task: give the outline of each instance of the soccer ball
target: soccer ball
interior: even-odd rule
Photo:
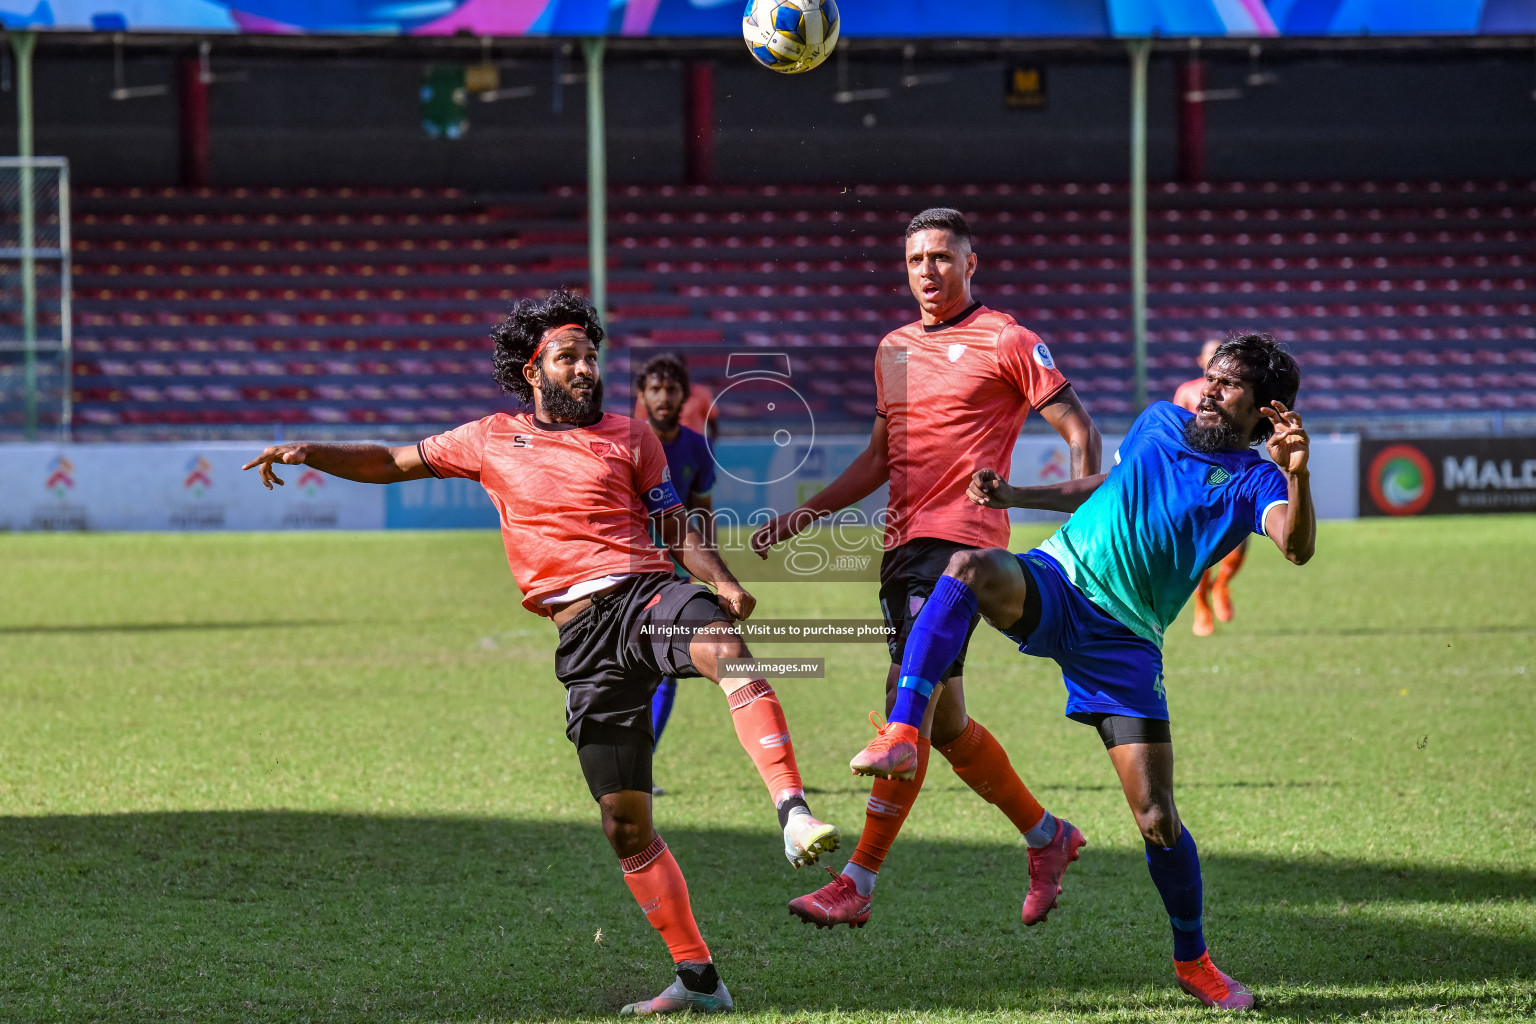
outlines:
[[[793,74],[808,71],[822,63],[835,47],[840,32],[840,18],[835,0],[748,0],[742,22],[743,36],[750,53],[763,66],[780,73]]]

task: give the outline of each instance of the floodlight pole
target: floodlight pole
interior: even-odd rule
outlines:
[[[35,220],[32,158],[34,154],[33,137],[32,58],[36,35],[33,31],[11,33],[11,41],[16,59],[18,137],[17,152],[21,160],[19,170],[19,243],[23,315],[25,439],[35,442],[38,428],[37,331],[35,264]]]
[[[587,66],[586,82],[588,161],[589,298],[606,326],[607,308],[606,252],[607,247],[606,216],[606,141],[603,84],[603,62],[606,40],[602,37],[583,38],[583,49]]]
[[[1130,216],[1132,308],[1132,324],[1134,355],[1134,405],[1137,415],[1148,403],[1147,346],[1146,180],[1147,176],[1146,157],[1147,72],[1151,45],[1150,38],[1129,40],[1131,63],[1131,147]]]

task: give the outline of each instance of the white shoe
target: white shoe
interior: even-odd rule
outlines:
[[[783,830],[785,855],[792,865],[797,868],[814,864],[820,855],[837,849],[840,839],[840,831],[836,826],[817,820],[807,812],[792,814]]]

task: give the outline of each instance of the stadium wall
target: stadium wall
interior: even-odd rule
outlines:
[[[992,57],[914,63],[860,54],[853,49],[842,84],[833,65],[803,77],[772,76],[743,59],[714,61],[715,171],[719,183],[934,183],[1124,179],[1128,173],[1128,72],[1123,59],[1024,55],[1015,60],[1045,69],[1046,105],[1036,110],[1008,109],[1003,100],[1009,61]],[[579,81],[556,88],[550,57],[530,54],[501,67],[502,88],[530,87],[531,97],[467,105],[468,129],[460,140],[430,139],[422,129],[419,93],[426,60],[356,56],[216,55],[216,81],[208,87],[212,184],[216,186],[448,186],[512,192],[583,182],[585,175],[584,99]],[[1527,177],[1536,162],[1536,119],[1529,54],[1460,52],[1300,54],[1267,52],[1258,65],[1243,55],[1207,52],[1205,89],[1242,95],[1205,104],[1207,173],[1213,180],[1297,180]],[[165,85],[165,94],[115,102],[110,54],[43,47],[36,63],[36,151],[69,157],[77,187],[178,185],[180,56],[130,53],[123,80],[131,86]],[[617,184],[680,184],[684,177],[684,62],[672,56],[612,58],[606,68],[610,180]],[[1176,176],[1177,60],[1158,56],[1150,71],[1149,172],[1154,182]],[[890,98],[834,103],[831,94],[845,84],[849,90],[888,89]],[[0,138],[14,139],[14,104],[0,104]],[[899,84],[909,70],[926,77],[915,89]],[[1256,69],[1274,80],[1247,85]]]
[[[0,445],[0,531],[248,531],[495,528],[496,513],[478,485],[466,480],[422,480],[386,487],[354,483],[298,466],[278,470],[287,484],[267,493],[256,474],[239,469],[265,442],[245,443],[54,445]],[[865,437],[820,438],[809,455],[796,446],[781,448],[769,442],[721,440],[715,450],[720,471],[714,493],[716,507],[742,526],[760,525],[772,510],[787,511],[830,480],[868,443]],[[1312,460],[1315,501],[1321,518],[1351,519],[1359,515],[1358,438],[1351,435],[1314,439]],[[1030,435],[1019,438],[1014,451],[1012,481],[1022,485],[1065,479],[1068,454],[1059,439]],[[883,490],[865,499],[853,524],[873,522],[886,497]],[[1047,513],[1018,513],[1015,521],[1060,519]],[[1106,437],[1104,451],[1112,454],[1120,438]]]

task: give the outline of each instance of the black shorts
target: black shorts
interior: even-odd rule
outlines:
[[[669,573],[638,574],[593,597],[592,604],[561,626],[555,660],[555,673],[567,691],[567,735],[580,748],[583,744],[583,730],[589,726],[634,730],[647,747],[654,743],[650,713],[651,698],[662,677],[698,677],[688,652],[693,631],[710,622],[729,620],[708,588],[681,581]]]
[[[1106,749],[1121,745],[1136,744],[1171,743],[1171,733],[1170,724],[1168,720],[1091,712],[1076,712],[1068,715],[1070,719],[1096,728]]]
[[[595,801],[607,794],[626,790],[650,793],[653,787],[652,763],[653,746],[637,728],[588,723],[582,730],[577,750],[584,777]]]
[[[888,643],[892,665],[901,663],[908,635],[919,612],[945,571],[950,559],[957,552],[975,549],[970,545],[929,538],[918,538],[884,552],[881,565],[879,597],[885,625],[896,628]],[[945,679],[962,675],[970,637],[980,619],[980,614],[973,616],[961,651],[944,675]]]

